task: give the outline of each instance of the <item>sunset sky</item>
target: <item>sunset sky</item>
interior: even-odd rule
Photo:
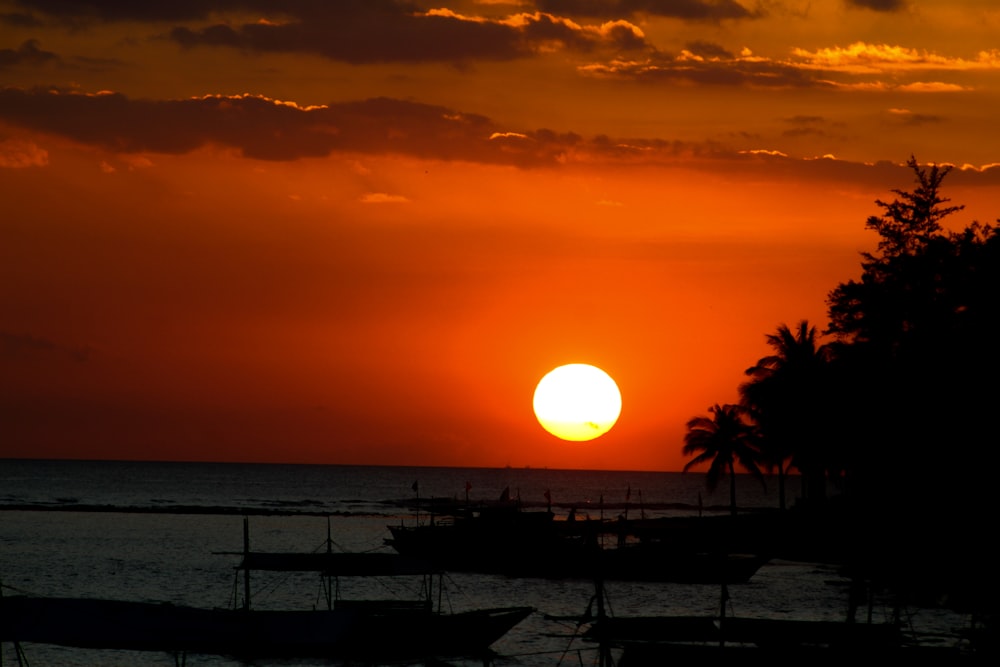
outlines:
[[[994,222],[1000,214],[1000,7],[994,0],[344,0],[179,0],[171,2],[0,0],[0,456],[680,470],[684,423],[714,404],[735,401],[744,370],[768,352],[764,335],[805,318],[825,329],[827,293],[860,273],[860,251],[874,250],[878,239],[863,225],[893,189],[913,186],[906,159],[954,165],[943,193],[966,208],[952,222]],[[616,379],[622,393],[622,415],[612,431],[588,443],[562,442],[540,427],[531,411],[534,386],[554,366],[576,362],[596,364]]]

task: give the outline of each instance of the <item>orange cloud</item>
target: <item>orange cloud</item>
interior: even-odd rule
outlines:
[[[39,147],[35,142],[18,139],[0,140],[0,168],[15,168],[42,167],[47,165],[49,161],[49,155],[47,151]]]
[[[605,63],[592,63],[579,66],[578,71],[589,76],[643,80],[668,80],[698,84],[775,88],[812,88],[836,90],[921,92],[953,92],[969,89],[964,86],[952,83],[930,82],[887,83],[870,77],[898,73],[936,71],[970,72],[975,71],[989,71],[1000,68],[999,51],[982,51],[975,60],[943,56],[925,51],[898,46],[857,42],[847,47],[833,47],[811,51],[793,47],[791,59],[777,59],[755,56],[749,48],[743,48],[738,56],[714,44],[700,42],[681,49],[676,55],[656,53],[637,59],[617,58]],[[844,74],[853,78],[843,81]]]
[[[801,67],[815,68],[826,71],[835,71],[862,74],[904,70],[912,71],[941,70],[963,71],[1000,68],[1000,51],[982,51],[975,60],[944,56],[923,50],[896,45],[880,44],[871,44],[858,41],[846,47],[835,47],[825,48],[812,52],[799,48],[792,49],[792,54],[801,61]]]
[[[715,21],[761,18],[764,14],[762,9],[750,10],[735,0],[688,0],[684,2],[660,2],[648,0],[615,0],[600,2],[586,2],[579,0],[534,0],[540,10],[573,16],[602,17],[633,16],[658,16],[693,21]]]
[[[371,204],[402,203],[409,203],[410,200],[406,197],[401,195],[393,195],[386,193],[379,192],[377,193],[367,193],[362,196],[360,200],[362,203]]]

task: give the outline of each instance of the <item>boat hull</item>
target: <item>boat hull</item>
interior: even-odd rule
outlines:
[[[13,596],[0,598],[0,641],[54,644],[81,648],[198,653],[245,656],[402,658],[406,657],[474,655],[487,652],[490,646],[534,610],[527,607],[487,609],[445,615],[422,609],[398,607],[337,609],[316,611],[286,611],[206,609],[175,605],[112,600]]]
[[[671,582],[676,583],[737,584],[747,582],[770,558],[754,554],[732,554],[667,548],[655,543],[601,548],[594,539],[560,535],[553,530],[522,532],[488,531],[473,523],[459,524],[412,526],[388,526],[392,537],[388,542],[399,554],[428,562],[445,570],[546,578],[565,578]]]

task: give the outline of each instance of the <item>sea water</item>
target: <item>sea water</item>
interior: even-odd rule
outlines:
[[[231,607],[241,602],[242,588],[235,575],[243,538],[243,516],[249,516],[251,548],[260,551],[308,551],[324,547],[329,534],[335,549],[354,552],[386,551],[389,525],[423,523],[430,518],[413,501],[430,499],[497,500],[502,494],[519,499],[526,508],[551,506],[557,514],[574,510],[592,516],[661,516],[728,512],[728,485],[710,493],[701,474],[590,471],[237,464],[0,460],[0,579],[4,593],[164,602],[204,607]],[[576,622],[557,619],[583,614],[595,590],[589,581],[521,578],[451,572],[445,579],[444,607],[449,610],[528,605],[538,610],[494,645],[495,664],[533,666],[596,664],[596,647],[581,640]],[[772,560],[747,583],[729,587],[728,614],[775,618],[844,620],[847,608],[847,582],[833,565]],[[714,615],[719,611],[719,586],[661,583],[607,582],[608,611],[616,615]],[[168,654],[23,645],[29,664],[53,667],[173,665],[176,658]],[[310,609],[323,607],[321,583],[314,574],[259,574],[253,579],[253,606],[260,609]],[[968,622],[961,615],[939,609],[905,609],[912,630],[940,642],[958,641],[954,632]],[[775,508],[777,493],[773,478],[766,487],[741,476],[736,497],[741,508]],[[365,580],[357,596],[417,598],[417,582]],[[224,667],[247,664],[227,657],[189,655],[185,664]],[[5,664],[18,664],[13,645],[0,646]],[[887,606],[874,609],[876,622],[893,612]],[[253,662],[292,666],[316,661]],[[790,499],[799,490],[793,478]]]

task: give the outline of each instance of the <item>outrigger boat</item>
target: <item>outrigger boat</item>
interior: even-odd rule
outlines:
[[[434,516],[425,524],[387,526],[391,536],[385,543],[402,555],[423,560],[450,571],[465,571],[529,577],[621,580],[684,583],[745,583],[771,558],[759,554],[731,553],[714,544],[687,546],[661,539],[634,540],[636,521],[556,520],[552,511],[523,511],[516,502],[497,505],[465,508],[449,515]],[[616,544],[605,546],[604,536],[618,537]]]
[[[506,607],[446,613],[434,605],[434,577],[440,590],[442,572],[421,562],[391,553],[334,553],[328,537],[326,551],[310,553],[266,553],[249,551],[248,525],[245,518],[242,559],[236,570],[243,575],[244,600],[241,608],[206,609],[163,603],[97,599],[0,596],[0,641],[16,643],[19,656],[21,643],[43,643],[83,648],[158,651],[176,655],[210,654],[246,657],[357,659],[368,661],[488,656],[490,646],[534,611],[532,607]],[[328,608],[316,610],[259,610],[251,608],[250,581],[252,571],[315,572],[322,576]],[[413,601],[338,599],[336,580],[342,577],[381,577],[423,576],[425,597]]]
[[[891,622],[873,622],[870,614],[867,622],[855,622],[852,613],[843,621],[747,617],[727,614],[729,592],[726,584],[721,585],[719,613],[713,616],[678,615],[613,617],[606,612],[604,583],[597,580],[595,594],[584,615],[577,619],[580,627],[590,624],[581,637],[598,646],[600,667],[656,667],[672,663],[684,663],[704,665],[727,664],[737,661],[781,667],[806,664],[821,667],[841,665],[851,662],[894,661],[910,664],[952,665],[979,664],[978,660],[996,658],[993,654],[986,655],[978,647],[940,644],[935,636],[923,644],[917,637],[907,637],[897,614]]]

